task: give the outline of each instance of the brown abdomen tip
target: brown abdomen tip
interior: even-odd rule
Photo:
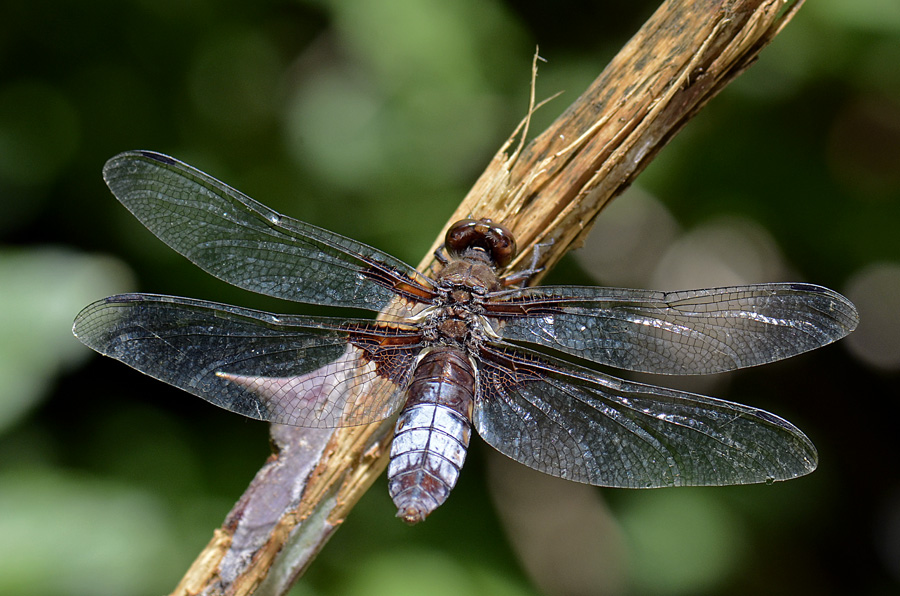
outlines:
[[[409,525],[413,525],[425,520],[430,511],[427,511],[421,508],[418,508],[413,505],[410,505],[398,510],[397,517]]]

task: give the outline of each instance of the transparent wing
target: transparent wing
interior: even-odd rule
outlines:
[[[418,332],[414,327],[370,321],[274,315],[254,310],[190,299],[142,294],[126,294],[107,298],[89,305],[76,317],[73,332],[86,346],[228,410],[257,419],[297,426],[325,428],[363,424],[389,417],[404,403],[408,375],[421,348]]]
[[[672,292],[573,286],[528,288],[501,293],[486,303],[487,315],[501,320],[500,333],[505,339],[534,343],[602,364],[635,371],[669,374],[708,374],[771,362],[817,348],[842,338],[856,327],[859,315],[851,302],[833,290],[810,284],[778,283]]]
[[[813,471],[817,463],[817,452],[807,437],[789,422],[762,410],[707,397],[618,379],[517,349],[486,345],[480,354],[479,382],[474,415],[475,428],[485,441],[504,454],[532,468],[562,478],[600,486],[642,488],[670,486],[746,484],[794,478]]]
[[[233,285],[259,293],[299,302],[359,308],[380,311],[398,294],[412,301],[429,301],[432,295],[432,283],[413,268],[386,254],[350,239],[279,214],[210,176],[170,157],[156,153],[143,151],[123,153],[109,160],[104,167],[104,178],[116,198],[161,240],[209,273]]]

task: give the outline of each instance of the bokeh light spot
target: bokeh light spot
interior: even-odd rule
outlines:
[[[702,489],[651,491],[633,495],[619,518],[631,548],[631,573],[633,584],[639,587],[639,593],[670,595],[707,593],[738,568],[745,546],[741,530],[733,516],[711,493]]]
[[[884,262],[871,265],[854,275],[848,285],[847,296],[858,308],[860,315],[860,322],[855,332],[849,335],[846,341],[848,348],[859,358],[871,366],[888,370],[895,370],[900,367],[900,264]]]

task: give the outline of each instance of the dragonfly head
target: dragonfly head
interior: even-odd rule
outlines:
[[[451,256],[459,258],[473,257],[488,261],[495,267],[502,268],[508,266],[516,254],[516,244],[512,233],[503,226],[488,219],[465,219],[457,222],[448,229],[445,239],[445,246],[447,251]]]

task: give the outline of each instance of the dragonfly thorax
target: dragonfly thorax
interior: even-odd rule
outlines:
[[[482,295],[488,292],[499,290],[502,286],[495,267],[491,262],[476,257],[465,258],[452,260],[439,274],[437,280],[438,286],[449,300],[466,303],[470,300],[462,293]]]
[[[466,351],[474,350],[481,341],[485,339],[487,331],[485,329],[486,322],[484,318],[475,313],[470,308],[452,304],[435,308],[426,318],[422,326],[423,338],[431,345],[449,346]]]

